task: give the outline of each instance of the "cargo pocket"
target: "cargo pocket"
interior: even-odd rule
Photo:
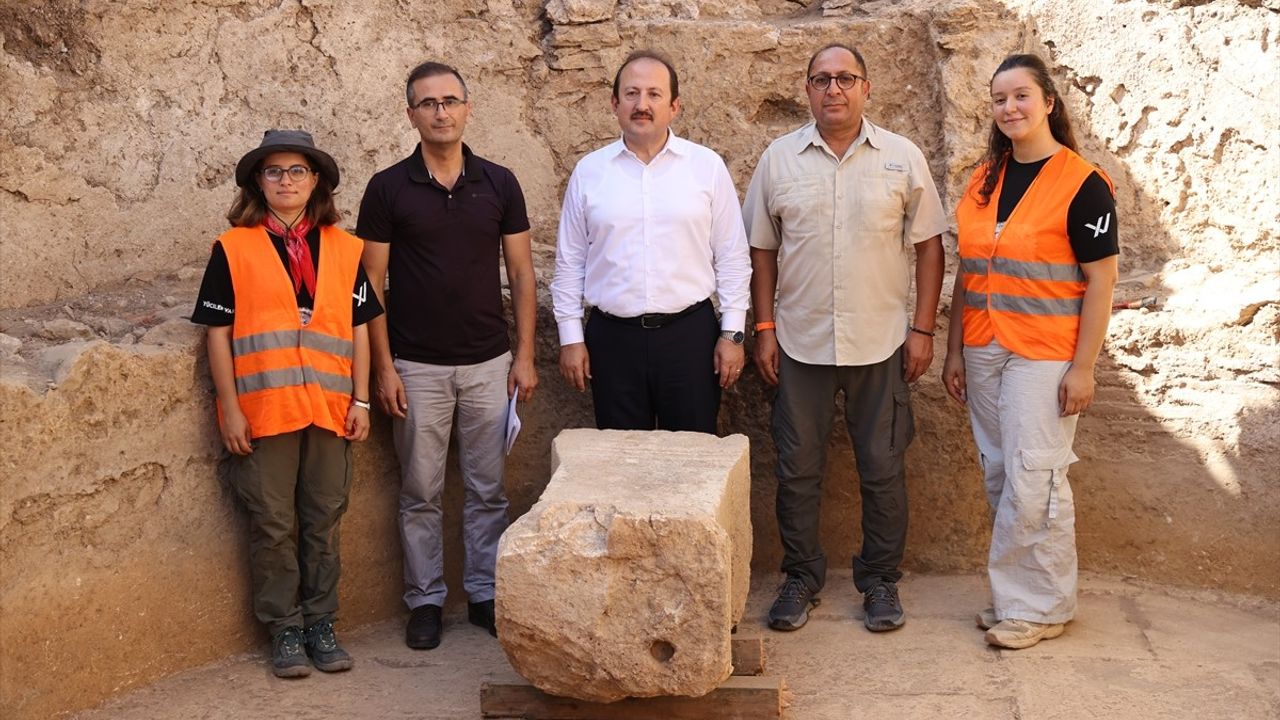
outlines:
[[[1020,451],[1023,468],[1028,471],[1050,471],[1050,484],[1047,507],[1048,513],[1046,527],[1057,518],[1059,490],[1066,477],[1068,466],[1079,460],[1070,447],[1038,449],[1024,449]]]
[[[890,445],[890,453],[903,452],[914,438],[914,426],[913,415],[910,398],[910,388],[904,381],[899,387],[895,387],[893,391],[893,405],[891,422]]]

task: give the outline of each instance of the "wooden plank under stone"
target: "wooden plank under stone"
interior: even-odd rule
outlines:
[[[782,718],[783,684],[781,678],[732,676],[721,685],[702,697],[678,697],[630,698],[611,703],[598,703],[548,695],[528,684],[483,683],[481,690],[481,709],[483,718],[519,718],[526,720],[775,720]]]
[[[734,637],[732,641],[732,674],[736,676],[754,676],[763,675],[765,668],[765,652],[762,638],[740,638]]]

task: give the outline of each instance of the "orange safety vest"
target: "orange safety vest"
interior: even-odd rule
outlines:
[[[313,312],[309,323],[302,327],[293,282],[263,226],[249,228],[233,228],[219,238],[228,259],[236,303],[232,331],[232,354],[238,402],[248,421],[252,438],[278,435],[315,425],[345,436],[344,427],[353,392],[352,363],[354,355],[352,305],[352,289],[356,282],[363,242],[335,226],[323,226],[320,231],[320,249]]]
[[[1027,359],[1068,361],[1073,358],[1079,333],[1079,318],[1086,286],[1085,278],[1070,244],[1067,228],[1067,212],[1081,185],[1097,170],[1115,192],[1109,177],[1071,150],[1065,147],[1046,162],[1001,229],[997,230],[997,210],[1004,179],[1003,172],[986,206],[979,206],[979,192],[985,172],[985,165],[976,169],[956,210],[963,289],[963,344],[982,347],[994,339],[1003,347]]]

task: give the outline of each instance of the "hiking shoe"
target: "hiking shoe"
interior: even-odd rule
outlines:
[[[983,630],[987,630],[993,628],[1000,622],[993,608],[986,608],[978,613],[975,617],[976,625]]]
[[[406,643],[408,647],[415,649],[431,649],[437,647],[441,641],[442,629],[441,606],[427,604],[413,608],[406,629]]]
[[[490,600],[472,603],[468,602],[468,619],[470,623],[479,627],[486,629],[491,636],[497,637],[495,617],[495,602],[491,598]]]
[[[817,606],[820,602],[808,588],[801,578],[794,576],[788,576],[780,587],[778,595],[769,612],[769,625],[773,630],[790,631],[798,630],[807,623],[809,607]]]
[[[1021,649],[1033,646],[1042,640],[1056,638],[1064,633],[1064,624],[1044,624],[1018,619],[1007,619],[1000,622],[986,632],[985,639],[987,643],[995,646],[1012,649]]]
[[[310,675],[311,669],[304,651],[304,643],[301,629],[295,626],[291,626],[272,637],[272,670],[275,676],[282,678],[298,678]]]
[[[876,632],[890,631],[901,627],[905,621],[905,615],[899,599],[897,586],[893,583],[882,582],[875,585],[864,594],[863,605],[865,612],[864,624],[869,631]]]
[[[307,627],[304,632],[306,652],[317,669],[326,672],[335,672],[349,670],[353,665],[353,659],[337,642],[331,620],[322,620]]]

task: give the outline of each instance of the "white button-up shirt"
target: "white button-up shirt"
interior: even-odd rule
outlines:
[[[584,302],[614,316],[630,317],[653,313],[674,313],[715,295],[721,312],[722,330],[742,331],[749,302],[750,257],[735,188],[723,160],[712,150],[670,134],[664,147],[647,165],[627,148],[621,139],[583,157],[573,171],[565,194],[558,234],[555,270],[551,291],[561,345],[583,342]]]
[[[774,141],[761,156],[744,201],[743,213],[752,247],[780,251],[775,322],[778,341],[789,356],[806,364],[847,366],[868,365],[885,360],[906,340],[908,295],[911,282],[910,246],[943,233],[947,223],[929,168],[920,150],[910,140],[878,127],[864,118],[860,134],[841,159],[836,157],[812,122]]]

